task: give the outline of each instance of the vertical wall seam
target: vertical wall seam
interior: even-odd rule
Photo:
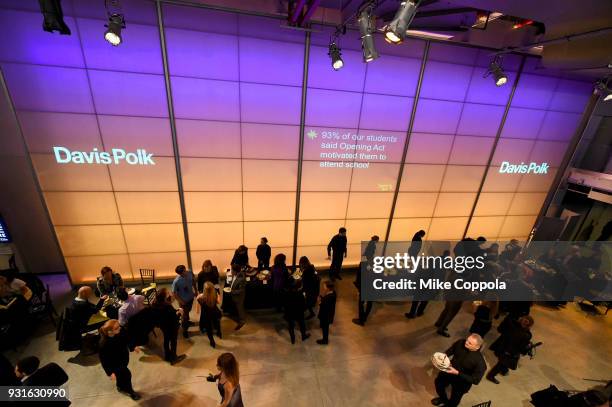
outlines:
[[[519,68],[517,74],[513,83],[511,91],[507,101],[501,121],[497,131],[495,139],[490,152],[480,184],[465,227],[462,239],[466,237],[468,231],[483,188],[492,162],[495,154],[498,143],[500,139],[511,105],[526,61],[526,57],[522,56]]]
[[[185,242],[185,248],[189,270],[193,270],[186,211],[184,192],[182,181],[181,165],[177,135],[175,114],[173,104],[171,83],[169,71],[169,67],[165,31],[163,24],[162,3],[158,0],[156,2],[156,9],[158,22],[158,26],[163,67],[168,111],[171,133],[174,156],[176,174],[183,229]]]
[[[389,238],[396,205],[398,197],[406,159],[413,128],[417,111],[417,107],[420,95],[424,75],[429,53],[430,46],[430,42],[428,39],[425,43],[417,85],[412,107],[410,119],[406,133],[406,137],[396,183],[386,232],[383,245],[382,254],[384,256],[386,252],[387,242]]]
[[[308,74],[309,68],[310,52],[311,34],[308,30],[305,35],[303,73],[302,83],[301,106],[300,118],[299,137],[297,172],[295,207],[294,228],[292,263],[294,267],[296,264],[299,225],[301,190],[301,186],[303,159],[306,106],[307,98]]]

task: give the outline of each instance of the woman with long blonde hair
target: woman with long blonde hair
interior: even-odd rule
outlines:
[[[199,326],[202,333],[206,332],[210,342],[210,345],[214,348],[216,345],[213,334],[213,328],[217,332],[218,338],[222,337],[220,325],[220,320],[222,315],[219,307],[221,303],[221,298],[218,294],[213,284],[208,280],[204,285],[202,294],[198,295],[197,300],[201,307]]]

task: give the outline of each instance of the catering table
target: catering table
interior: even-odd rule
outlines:
[[[245,297],[245,309],[256,309],[273,308],[272,287],[269,280],[270,275],[267,270],[259,272],[255,269],[250,269],[246,276]],[[223,287],[223,297],[222,308],[225,313],[233,313],[235,308],[229,291],[233,277],[230,271],[228,272]]]

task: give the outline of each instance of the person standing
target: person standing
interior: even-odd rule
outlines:
[[[474,333],[479,334],[483,339],[490,330],[492,326],[493,317],[497,314],[498,305],[497,301],[485,301],[476,308],[474,316],[474,320],[469,330],[470,333]]]
[[[269,264],[271,256],[271,248],[268,244],[268,241],[266,237],[262,237],[260,243],[257,247],[256,252],[256,256],[258,260],[258,270],[260,271],[265,269],[269,269]]]
[[[117,320],[111,319],[104,324],[100,329],[101,339],[100,337],[99,356],[101,364],[105,372],[111,379],[116,381],[117,390],[128,395],[134,400],[138,400],[142,397],[134,391],[131,380],[132,376],[128,368],[129,360],[129,349],[126,336]]]
[[[189,336],[188,329],[190,325],[190,318],[189,314],[192,308],[195,295],[197,289],[194,278],[193,273],[183,265],[180,265],[176,267],[175,271],[177,275],[172,284],[172,291],[182,310],[182,314],[181,323],[183,331],[183,337],[188,338]]]
[[[155,302],[152,307],[153,313],[154,325],[159,327],[163,334],[164,338],[164,356],[166,361],[173,365],[185,359],[186,355],[177,355],[177,340],[180,321],[180,316],[182,309],[175,309],[172,303],[172,295],[167,288],[161,288],[157,293]]]
[[[524,316],[516,320],[507,317],[498,328],[501,335],[489,348],[494,352],[498,359],[497,363],[489,372],[486,376],[487,380],[499,385],[499,382],[495,376],[500,373],[504,375],[508,374],[509,369],[516,370],[520,356],[528,353],[532,335],[530,330],[534,323],[532,316]]]
[[[434,326],[437,327],[437,334],[446,337],[450,337],[450,334],[448,332],[448,326],[461,309],[463,302],[461,301],[455,301],[447,300],[443,310],[440,314]]]
[[[353,319],[352,322],[363,327],[372,309],[373,303],[372,301],[363,301],[361,291],[362,273],[369,272],[373,264],[373,261],[379,239],[380,236],[374,235],[368,243],[362,256],[366,258],[365,264],[363,261],[360,265],[360,268],[357,272],[354,284],[358,291],[358,318]]]
[[[338,234],[335,235],[330,241],[327,247],[328,260],[332,259],[329,271],[330,280],[334,281],[336,278],[341,280],[340,272],[342,267],[343,258],[347,256],[347,245],[346,228],[341,227]]]
[[[233,266],[233,265],[237,265],[241,268],[249,266],[248,249],[245,245],[240,245],[236,250],[230,264]]]
[[[302,341],[304,341],[310,337],[310,334],[306,333],[305,320],[304,321],[305,299],[301,289],[301,283],[292,278],[290,283],[284,293],[284,317],[288,324],[288,328],[292,345],[295,344],[295,334],[294,330],[296,321],[299,327]]]
[[[377,244],[379,241],[379,236],[375,235],[374,235],[368,243],[364,251],[363,256],[366,258],[367,264],[371,266],[373,264],[373,260],[376,252]]]
[[[310,313],[305,319],[310,319],[315,317],[314,309],[320,292],[320,279],[313,264],[309,260],[307,256],[302,256],[299,261],[299,267],[302,274],[303,289],[305,297],[306,307]]]
[[[318,345],[327,345],[329,342],[329,325],[333,323],[335,314],[336,300],[337,296],[334,290],[334,282],[328,280],[323,283],[323,289],[320,298],[320,302],[318,318],[320,322],[320,326],[322,331],[322,338],[316,341]]]
[[[277,312],[281,312],[283,301],[284,291],[288,283],[289,277],[289,271],[286,265],[286,255],[280,253],[275,256],[273,265],[271,271],[271,277],[273,301]]]
[[[210,381],[217,381],[218,390],[222,398],[218,407],[244,407],[241,395],[241,391],[239,381],[239,365],[236,359],[232,353],[222,353],[217,360],[217,369],[219,370],[219,374],[215,375],[210,374],[207,380]]]
[[[445,371],[441,371],[435,380],[435,386],[438,397],[432,399],[431,403],[436,406],[453,407],[457,407],[462,399],[463,395],[469,391],[472,385],[477,385],[481,380],[486,370],[486,363],[480,351],[483,342],[481,337],[476,334],[472,334],[466,339],[461,339],[457,341],[446,351],[446,355],[452,359],[451,366]],[[449,385],[451,389],[450,398],[447,396],[446,390]]]
[[[204,292],[196,297],[201,307],[201,311],[199,324],[200,330],[202,333],[206,331],[211,347],[215,348],[216,345],[213,334],[213,329],[217,332],[218,338],[222,337],[220,324],[221,316],[222,316],[219,307],[221,303],[221,297],[217,295],[214,285],[210,282],[206,282],[204,285]]]
[[[408,253],[411,258],[415,258],[419,256],[422,248],[422,242],[423,238],[426,234],[425,230],[420,230],[414,234],[409,248]],[[429,301],[412,301],[410,311],[407,313],[405,313],[405,318],[412,319],[419,316],[422,316],[427,305]]]
[[[214,285],[219,285],[219,275],[218,268],[212,264],[212,261],[207,259],[203,262],[201,270],[197,276],[197,292],[203,294],[204,284],[209,281]]]
[[[232,264],[232,271],[233,277],[230,288],[230,294],[235,307],[236,308],[238,323],[234,330],[238,331],[246,324],[246,314],[244,305],[246,293],[246,276],[239,264]]]

